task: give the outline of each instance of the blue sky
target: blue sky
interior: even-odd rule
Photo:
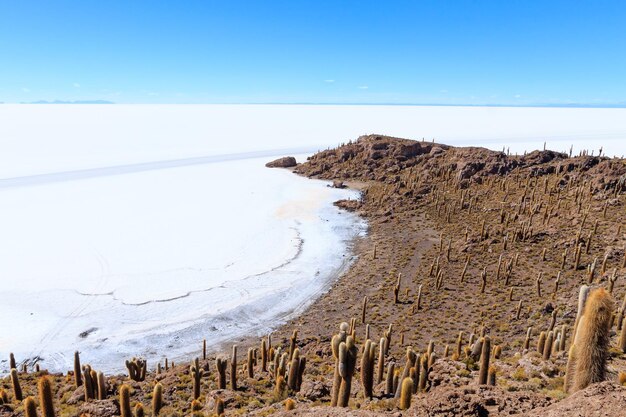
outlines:
[[[39,100],[108,100],[120,103],[395,103],[536,105],[541,104],[626,105],[626,1],[478,1],[366,1],[270,1],[154,1],[60,1],[0,0],[0,102],[25,102]]]

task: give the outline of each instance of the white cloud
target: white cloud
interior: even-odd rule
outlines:
[[[362,85],[364,86],[359,86],[356,88],[360,89],[365,90],[369,88],[367,85]]]
[[[521,95],[519,94],[517,94],[513,97],[517,98],[521,98]]]
[[[29,88],[23,87],[22,90],[24,93],[29,93],[31,90]]]
[[[80,84],[75,82],[74,84],[73,82],[73,86],[76,88],[80,88]]]
[[[326,83],[333,83],[336,81],[333,79],[327,79],[323,81]]]
[[[439,91],[441,92],[439,93],[445,93],[443,94],[448,93],[448,90],[447,89],[443,89]]]

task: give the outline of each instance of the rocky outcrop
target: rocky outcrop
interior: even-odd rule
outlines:
[[[293,167],[297,165],[296,159],[295,158],[291,156],[286,156],[288,157],[283,157],[267,163],[266,164],[265,166],[269,168],[286,168]]]

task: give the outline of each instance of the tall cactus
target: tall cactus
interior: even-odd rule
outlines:
[[[386,396],[390,396],[394,394],[394,380],[395,366],[393,362],[388,363],[387,372],[385,383],[385,394]]]
[[[75,387],[77,388],[81,386],[82,384],[82,376],[79,352],[75,350],[74,357],[74,377]]]
[[[17,369],[13,368],[12,368],[10,372],[10,376],[14,394],[15,399],[18,401],[22,401],[23,399],[22,389],[21,388],[18,376]]]
[[[376,346],[368,339],[365,343],[362,356],[361,363],[361,383],[363,388],[364,396],[367,398],[373,398],[374,368],[374,362],[375,352]]]
[[[400,376],[400,381],[404,381],[403,380],[410,375],[410,370],[414,365],[416,361],[416,352],[410,347],[406,347],[406,358],[405,365],[402,372]],[[395,398],[399,398],[401,394],[401,384],[396,387]]]
[[[237,389],[237,345],[233,345],[232,350],[231,360],[230,367],[230,378],[231,389],[234,391],[238,390]]]
[[[37,407],[34,398],[29,396],[24,401],[24,411],[25,417],[37,417]]]
[[[195,400],[200,397],[201,389],[201,380],[204,375],[204,370],[200,366],[198,358],[195,358],[194,363],[190,367],[190,375],[192,376],[193,384],[193,399]]]
[[[120,403],[120,407],[121,417],[133,417],[131,410],[130,401],[130,388],[127,384],[120,385],[119,393],[120,397],[119,401]]]
[[[131,360],[127,360],[125,363],[128,371],[129,377],[131,379],[134,381],[140,382],[145,380],[146,373],[147,367],[147,363],[145,359],[139,358],[132,358]]]
[[[226,389],[226,377],[227,359],[218,357],[216,360],[217,379],[218,385],[218,389]]]
[[[52,390],[50,381],[47,376],[44,376],[39,379],[38,386],[39,398],[40,404],[42,411],[42,417],[55,417],[55,413],[54,408]]]
[[[605,379],[606,367],[606,362],[608,355],[610,328],[610,322],[613,310],[613,301],[609,293],[603,288],[598,288],[590,292],[583,314],[583,318],[580,322],[575,339],[575,355],[576,359],[574,377],[572,384],[572,390],[577,391],[586,387],[591,383],[600,382]]]
[[[341,382],[337,404],[340,407],[347,407],[348,405],[351,392],[351,385],[356,363],[357,349],[352,336],[347,336],[346,342],[342,342],[339,346],[339,371],[341,378]]]
[[[340,364],[339,359],[339,350],[340,344],[346,342],[347,336],[348,324],[344,322],[340,324],[340,330],[338,334],[334,335],[331,341],[331,346],[333,355],[335,359],[335,365],[333,381],[333,385],[331,393],[331,406],[336,406],[338,402],[341,383],[341,377],[339,368]]]
[[[489,366],[491,351],[491,341],[489,337],[485,336],[482,340],[482,349],[480,358],[479,379],[479,384],[483,385],[487,384],[488,380],[488,376]]]
[[[405,410],[409,408],[411,404],[411,401],[413,390],[414,381],[410,377],[406,377],[402,382],[401,386],[400,405],[400,410]]]
[[[162,394],[163,388],[161,383],[156,383],[156,384],[153,391],[152,406],[152,412],[153,416],[158,416],[163,404],[162,398]]]
[[[385,363],[386,341],[386,337],[385,339],[384,337],[380,339],[379,346],[379,353],[377,369],[377,383],[378,383],[382,382],[384,374]]]
[[[83,367],[83,375],[85,391],[85,400],[95,399],[95,392],[97,381],[93,381],[91,374],[92,370],[89,364]]]
[[[98,399],[101,400],[105,400],[107,397],[107,386],[105,377],[103,373],[99,371],[97,373]]]

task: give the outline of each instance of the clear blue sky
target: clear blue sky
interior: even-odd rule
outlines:
[[[495,104],[533,105],[542,104],[626,105],[626,1],[515,1],[505,0],[483,1],[394,1],[390,0],[364,1],[233,0],[213,1],[112,1],[96,0],[56,1],[0,0],[0,102],[21,102],[39,100],[108,100],[120,103],[249,103],[264,102]]]

